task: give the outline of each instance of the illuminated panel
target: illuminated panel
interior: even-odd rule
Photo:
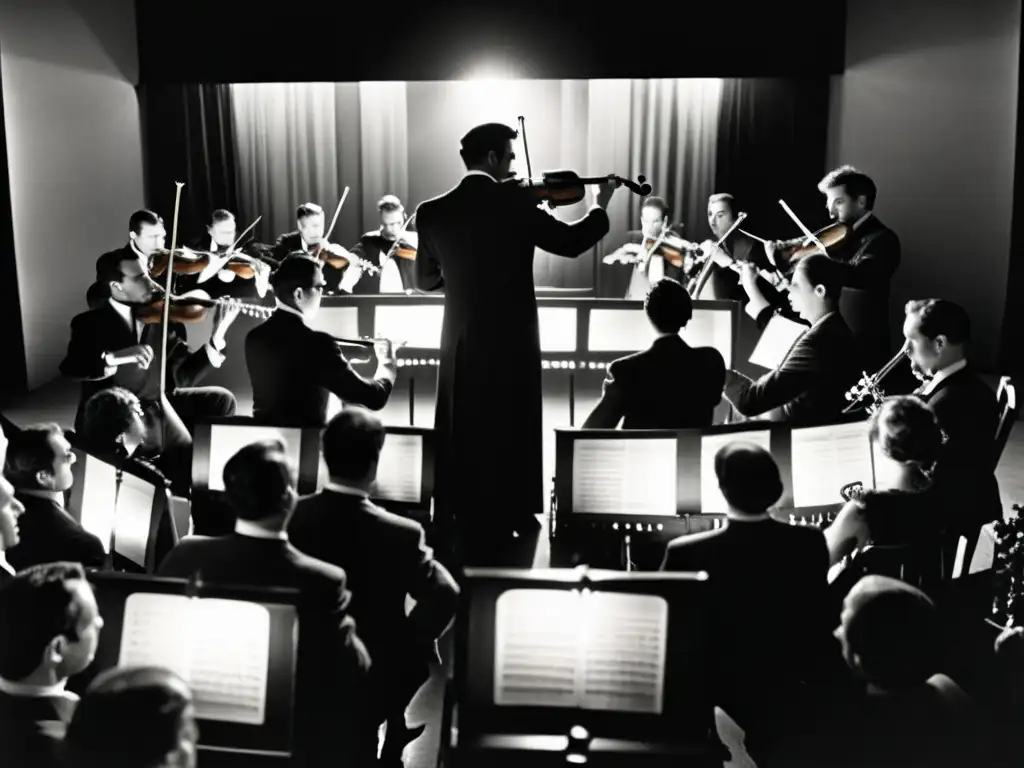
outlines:
[[[374,336],[402,342],[408,347],[419,349],[439,350],[444,312],[443,305],[416,305],[412,306],[394,305],[379,305],[374,307]]]
[[[338,307],[328,307],[322,306],[312,319],[307,320],[309,326],[315,330],[321,331],[336,337],[354,339],[359,338],[358,315],[358,308],[354,306]]]
[[[576,352],[577,324],[577,309],[573,307],[539,307],[538,316],[540,335],[540,346],[542,352]]]

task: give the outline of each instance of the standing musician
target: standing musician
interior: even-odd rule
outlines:
[[[223,303],[214,310],[213,329],[208,343],[193,352],[188,348],[184,326],[174,322],[168,329],[167,364],[168,382],[159,382],[160,366],[154,351],[161,348],[162,323],[144,324],[135,318],[132,306],[150,304],[159,289],[134,252],[127,250],[116,259],[106,259],[98,282],[109,298],[94,308],[73,318],[66,357],[60,365],[60,373],[82,383],[75,429],[80,432],[84,404],[96,391],[118,385],[138,396],[146,413],[147,432],[155,441],[142,455],[161,453],[164,449],[190,445],[194,425],[215,418],[234,415],[237,401],[231,392],[221,387],[195,387],[211,367],[220,367],[225,359],[223,352],[227,330],[239,314],[239,307]]]
[[[851,328],[864,349],[865,361],[869,369],[880,367],[892,354],[889,324],[890,281],[901,261],[901,246],[897,235],[882,223],[873,212],[877,191],[874,181],[851,166],[844,165],[828,173],[817,186],[826,197],[826,206],[831,218],[848,228],[847,235],[835,245],[827,248],[828,256],[842,266],[841,273],[844,287],[856,290],[843,312],[849,317]],[[766,254],[771,261],[783,269],[788,259],[786,247],[794,241],[769,243],[765,245]]]
[[[543,435],[539,326],[533,270],[535,247],[572,258],[594,246],[610,230],[606,209],[618,182],[601,183],[595,204],[583,219],[566,224],[538,206],[535,198],[511,179],[512,141],[519,133],[504,124],[490,123],[474,127],[461,139],[461,157],[468,171],[458,185],[442,195],[419,205],[417,213],[419,244],[416,266],[418,288],[427,291],[445,290],[445,302],[435,419],[438,448],[437,492],[440,526],[456,524],[463,549],[463,563],[499,564],[506,556],[530,566],[534,552],[526,551],[540,528],[536,517],[544,507],[542,451]],[[495,413],[504,432],[497,440],[493,434]],[[495,241],[494,232],[506,233]],[[526,541],[514,542],[517,533]]]
[[[644,254],[668,225],[669,207],[663,198],[656,196],[649,196],[644,199],[641,205],[641,230],[627,233],[628,241],[603,259],[603,263],[610,264],[621,263],[634,265],[624,299],[644,301],[653,285],[663,277],[669,277],[682,282],[681,267],[667,261],[662,247],[656,248],[648,259]]]
[[[253,416],[257,421],[277,426],[299,426],[322,427],[326,424],[329,393],[335,394],[343,403],[361,405],[372,410],[380,410],[387,403],[397,376],[395,349],[391,341],[380,341],[375,345],[378,367],[373,379],[366,379],[354,371],[332,336],[312,329],[308,324],[319,310],[325,282],[321,262],[305,255],[294,255],[284,260],[271,277],[278,310],[266,321],[248,333],[245,343],[246,360],[254,397]]]
[[[166,231],[162,217],[152,211],[143,208],[130,215],[128,241],[126,245],[101,255],[96,261],[96,281],[89,289],[87,296],[88,307],[93,308],[100,305],[108,299],[107,285],[103,275],[108,275],[113,271],[112,266],[120,263],[123,257],[132,256],[137,260],[141,268],[148,272],[149,259],[154,252],[165,247]]]
[[[405,210],[398,196],[388,194],[377,202],[381,224],[378,229],[364,233],[351,249],[351,253],[381,267],[381,271],[373,274],[364,272],[355,287],[355,293],[366,294],[411,293],[415,288],[415,257],[418,235],[413,231],[402,231],[406,221]],[[360,269],[356,264],[346,269]]]
[[[276,262],[280,263],[293,253],[300,252],[315,256],[322,251],[352,261],[352,254],[342,246],[325,241],[325,213],[321,206],[310,202],[299,205],[296,212],[297,230],[280,236],[271,249],[271,255]],[[326,281],[324,290],[329,293],[340,290],[350,294],[362,275],[362,271],[353,262],[341,269],[331,268],[325,272]]]

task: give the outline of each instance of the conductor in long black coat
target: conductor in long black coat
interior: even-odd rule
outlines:
[[[541,354],[532,260],[537,247],[558,255],[575,257],[592,247],[610,231],[606,208],[617,186],[611,182],[600,186],[595,204],[583,218],[573,223],[561,222],[512,185],[498,183],[510,178],[515,129],[494,123],[477,126],[463,137],[461,155],[468,172],[455,188],[418,206],[419,246],[416,263],[418,288],[427,291],[445,290],[445,304],[435,416],[436,451],[435,509],[438,525],[455,524],[462,565],[529,566],[532,553],[513,534],[528,542],[540,528],[536,516],[543,511]]]

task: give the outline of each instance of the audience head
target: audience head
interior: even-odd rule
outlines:
[[[462,138],[460,154],[467,169],[486,172],[499,181],[512,177],[511,164],[515,157],[511,142],[518,137],[518,132],[506,125],[499,123],[488,123],[474,127]]]
[[[143,209],[135,212],[131,215],[129,222],[129,240],[142,255],[149,256],[155,251],[165,248],[166,232],[163,219],[152,211]]]
[[[893,462],[898,468],[912,473],[911,479],[915,485],[927,484],[931,469],[938,458],[944,441],[943,434],[934,412],[918,398],[911,396],[897,396],[886,399],[870,420],[870,437],[872,442],[877,445],[882,455]],[[882,477],[886,475],[884,467],[877,467]],[[888,482],[878,482],[879,487],[888,486]],[[893,478],[895,485],[899,478]]]
[[[737,206],[733,195],[726,193],[718,193],[710,196],[708,202],[707,216],[709,225],[716,239],[722,237],[735,223],[737,216]]]
[[[272,274],[270,282],[279,301],[310,317],[316,314],[320,307],[325,281],[321,262],[300,252],[287,256]]]
[[[280,529],[285,526],[297,500],[295,469],[285,452],[285,445],[281,440],[271,439],[256,442],[243,447],[226,463],[223,473],[224,484],[227,497],[238,519],[259,523],[270,529]]]
[[[14,486],[0,473],[0,551],[10,550],[20,542],[18,519],[24,511],[24,506],[15,496]]]
[[[302,239],[307,245],[317,245],[325,234],[325,216],[323,208],[315,203],[307,202],[298,206],[296,212],[297,226]]]
[[[684,287],[677,281],[671,278],[661,278],[649,290],[645,299],[645,310],[650,322],[660,334],[677,334],[681,328],[685,327],[692,317],[692,300]]]
[[[818,188],[826,197],[826,205],[830,216],[837,221],[851,225],[874,208],[876,195],[876,186],[872,179],[849,165],[844,165],[828,173],[819,183]]]
[[[923,592],[905,583],[886,576],[870,575],[864,577],[853,587],[845,598],[839,626],[834,633],[841,645],[844,658],[851,669],[867,683],[878,689],[886,691],[922,685],[938,668],[937,622],[935,605]]]
[[[235,217],[233,213],[225,209],[218,209],[213,212],[211,219],[211,224],[206,228],[209,234],[214,243],[220,248],[228,248],[233,245],[237,236],[237,225]]]
[[[799,261],[794,271],[789,292],[789,301],[794,311],[807,321],[813,323],[829,312],[834,311],[838,308],[839,297],[843,286],[843,280],[839,265],[823,254],[812,254]]]
[[[778,468],[770,453],[756,444],[744,442],[733,442],[720,449],[716,454],[714,464],[720,490],[732,510],[738,513],[749,515],[761,515],[771,508],[782,496],[783,486]]]
[[[641,227],[645,238],[657,238],[668,223],[669,207],[663,198],[656,196],[647,196],[641,204]]]
[[[145,302],[150,299],[158,286],[149,275],[148,270],[134,255],[118,252],[115,257],[108,260],[101,260],[98,266],[97,275],[98,291],[102,291],[104,295],[117,301],[128,304]]]
[[[322,449],[325,462],[331,479],[368,490],[376,476],[380,453],[385,441],[385,429],[380,419],[372,412],[362,406],[347,406],[332,419],[323,432]]]
[[[959,305],[943,299],[912,300],[906,304],[903,331],[910,359],[926,373],[932,374],[960,360],[965,358],[965,349],[970,339],[970,320],[966,311]]]
[[[89,450],[103,455],[112,454],[122,458],[130,457],[145,441],[147,432],[142,405],[137,395],[122,387],[113,387],[97,391],[86,401],[81,421],[80,437]]]
[[[11,440],[3,472],[17,490],[24,490],[64,492],[72,487],[74,481],[71,467],[75,463],[76,457],[58,424],[48,423],[25,428]]]
[[[41,685],[56,684],[84,670],[93,661],[103,623],[93,592],[79,563],[58,562],[33,566],[20,572],[0,590],[0,625],[4,630],[0,635],[0,677],[6,680]]]
[[[169,670],[158,667],[122,667],[106,670],[95,678],[78,704],[64,742],[69,768],[195,768],[198,734],[191,691],[183,679]]]

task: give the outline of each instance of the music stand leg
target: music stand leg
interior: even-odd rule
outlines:
[[[574,373],[570,373],[569,378],[569,419],[570,427],[575,427],[575,378]]]
[[[409,384],[409,426],[415,426],[414,420],[415,408],[415,377],[411,376]]]
[[[631,536],[627,533],[623,539],[623,554],[624,566],[626,571],[633,571],[634,567],[632,559],[631,542]]]

